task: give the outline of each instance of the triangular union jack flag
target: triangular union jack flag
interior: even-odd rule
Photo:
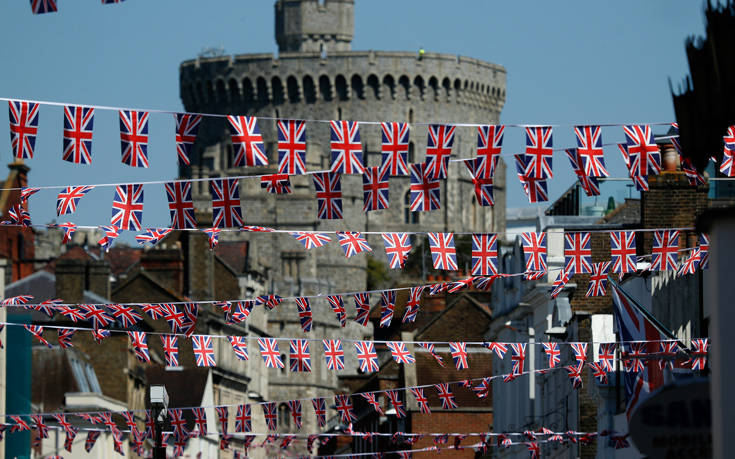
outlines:
[[[176,123],[175,140],[177,151],[178,160],[180,165],[190,165],[190,155],[198,133],[199,125],[202,119],[201,115],[188,114],[182,113],[177,113],[173,115]]]
[[[278,174],[301,175],[306,173],[306,123],[302,120],[278,120],[277,124],[278,132],[278,151],[279,159]]]
[[[593,266],[592,273],[590,277],[590,283],[585,297],[600,296],[604,296],[606,292],[607,278],[611,262],[607,261],[608,262],[594,263]]]
[[[331,242],[331,238],[325,233],[307,232],[291,232],[290,235],[303,245],[306,250],[321,247],[327,243]]]
[[[629,167],[631,175],[642,176],[647,176],[649,173],[655,175],[661,171],[661,158],[658,146],[655,142],[650,125],[626,125],[622,127],[626,138],[627,152],[629,159]]]
[[[662,271],[671,270],[676,271],[677,267],[677,263],[679,243],[679,231],[673,230],[665,230],[661,231],[655,231],[652,252],[652,261],[650,270],[655,271]]]
[[[267,190],[265,191],[271,194],[291,194],[292,190],[290,180],[290,176],[286,174],[270,174],[261,176],[261,188]]]
[[[446,179],[449,160],[451,156],[455,131],[455,126],[434,124],[428,126],[428,135],[425,166],[426,175],[433,180]]]
[[[363,174],[363,187],[364,201],[363,212],[385,209],[389,207],[389,181],[385,169],[381,169],[377,167],[366,168]]]
[[[111,225],[117,226],[123,230],[140,230],[141,226],[144,196],[142,184],[129,184],[127,185],[120,185],[116,187],[112,208]]]
[[[410,188],[410,198],[411,202],[410,209],[412,212],[419,211],[431,211],[440,209],[440,184],[439,179],[430,178],[425,164],[410,164],[411,181]]]
[[[362,146],[360,138],[359,123],[351,121],[331,121],[331,143],[332,165],[329,171],[333,173],[356,174],[362,174],[364,170],[362,158]]]
[[[409,175],[407,157],[409,149],[409,137],[410,129],[409,124],[405,123],[391,122],[381,122],[382,138],[382,160],[380,168],[382,172],[390,176],[402,176]]]
[[[58,195],[57,200],[57,216],[69,214],[75,212],[77,204],[83,196],[94,188],[93,186],[72,186],[64,188]]]
[[[361,252],[372,252],[371,248],[364,237],[358,232],[336,232],[338,241],[344,252],[346,258],[349,258]]]
[[[178,181],[176,182],[166,182],[165,185],[171,219],[171,227],[174,229],[179,229],[196,228],[197,224],[195,217],[193,200],[192,199],[192,186],[190,181]]]
[[[411,250],[411,242],[407,233],[382,233],[386,254],[389,261],[389,265],[391,269],[402,269],[404,266],[409,253]]]
[[[454,243],[453,233],[428,233],[430,249],[434,269],[447,270],[458,270],[456,255],[456,251]]]
[[[257,122],[256,117],[238,116],[230,116],[227,117],[230,127],[232,144],[235,149],[235,157],[233,163],[233,167],[247,167],[268,165],[268,161],[264,144]]]
[[[575,131],[577,143],[577,153],[581,162],[580,167],[586,177],[608,177],[609,175],[605,167],[601,131],[601,126],[576,126]]]
[[[64,109],[63,144],[63,151],[62,160],[78,164],[91,164],[92,141],[93,131],[94,109],[90,107],[68,106],[67,104]]]
[[[500,125],[483,125],[478,127],[477,158],[477,165],[475,177],[478,179],[492,179],[499,156],[500,157],[503,140],[504,126]]]
[[[592,268],[591,237],[589,232],[573,232],[564,234],[565,266],[565,270],[571,274],[580,273],[588,273],[592,272]]]
[[[9,101],[9,111],[10,129],[11,147],[15,158],[24,159],[29,159],[33,158],[36,136],[38,131],[39,113],[39,104],[22,101]]]
[[[635,231],[610,231],[611,241],[612,271],[616,273],[636,272],[636,254]]]
[[[553,153],[552,127],[548,126],[539,126],[535,127],[525,127],[525,133],[526,141],[525,162],[526,166],[525,170],[525,174],[528,178],[535,179],[548,179],[553,177],[552,165]]]
[[[498,274],[497,265],[497,234],[489,233],[474,233],[472,236],[472,276],[486,276]]]
[[[229,228],[242,226],[243,222],[239,194],[239,180],[234,178],[232,179],[215,179],[210,182],[210,190],[212,198],[213,222],[213,227],[222,228]]]
[[[329,172],[313,173],[313,181],[315,186],[319,219],[342,219],[342,205],[341,178],[341,174]]]
[[[476,201],[482,206],[494,206],[493,183],[493,177],[485,178],[479,177],[482,173],[481,166],[481,161],[478,157],[473,159],[462,161],[469,171],[472,180]]]
[[[33,14],[41,14],[54,12],[58,12],[57,1],[55,0],[30,0],[30,4]]]
[[[148,168],[149,165],[147,149],[148,145],[148,124],[149,112],[122,110],[119,113],[122,163],[134,167]]]

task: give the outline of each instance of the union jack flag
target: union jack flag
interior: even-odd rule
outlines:
[[[448,410],[457,408],[457,404],[453,394],[448,383],[441,383],[433,385],[436,388],[438,397],[441,401],[442,409]]]
[[[261,188],[265,189],[268,193],[275,194],[290,194],[292,191],[290,180],[290,176],[286,174],[272,174],[261,176]]]
[[[609,175],[605,167],[600,126],[576,126],[575,131],[577,142],[577,153],[581,161],[580,167],[584,171],[584,175],[590,177],[608,177]]]
[[[173,333],[180,333],[185,322],[184,313],[179,310],[175,305],[171,304],[162,304],[160,309],[163,317],[169,325]]]
[[[607,261],[607,262],[594,263],[590,279],[590,283],[585,297],[604,296],[606,293],[607,277],[611,262]]]
[[[428,233],[430,249],[432,256],[433,265],[434,269],[449,270],[458,270],[455,245],[454,244],[453,233]]]
[[[410,190],[410,198],[411,202],[410,209],[412,212],[419,211],[430,211],[440,209],[440,183],[438,179],[431,179],[425,164],[410,164],[411,179]]]
[[[368,402],[379,415],[383,416],[385,414],[384,413],[381,406],[379,401],[375,399],[377,398],[375,393],[361,393],[360,395]]]
[[[709,236],[705,234],[700,234],[699,242],[700,258],[699,268],[703,270],[704,269],[708,269],[709,254],[710,242]]]
[[[198,432],[194,432],[200,436],[207,436],[207,427],[206,412],[204,408],[191,408],[194,415],[194,421],[196,428]]]
[[[515,155],[516,168],[518,177],[524,191],[528,198],[530,203],[544,202],[548,200],[548,188],[546,179],[535,178],[528,176],[526,172],[528,161],[523,155]]]
[[[735,126],[729,126],[726,134],[723,138],[724,142],[723,158],[720,167],[720,172],[724,175],[731,177],[735,176]]]
[[[251,432],[252,426],[251,408],[250,404],[239,404],[236,411],[235,424],[235,431],[241,433],[247,432]]]
[[[578,362],[583,362],[586,360],[588,344],[580,342],[574,342],[569,344],[571,348],[574,353],[575,360]]]
[[[707,358],[708,350],[709,346],[707,338],[698,338],[692,340],[692,353],[693,357],[690,360],[692,370],[704,370],[707,364]]]
[[[227,336],[230,343],[237,358],[244,361],[249,361],[247,337],[239,336]]]
[[[21,203],[13,206],[8,210],[8,214],[9,220],[4,221],[0,224],[7,225],[7,224],[20,225],[27,228],[31,227],[31,222],[30,213],[25,209],[25,204]]]
[[[29,159],[33,158],[36,136],[38,131],[39,111],[40,104],[22,101],[8,101],[9,109],[10,131],[11,145],[13,152],[15,158],[25,159]]]
[[[548,368],[555,368],[560,362],[560,352],[559,348],[558,343],[554,342],[545,342],[541,344],[548,358]]]
[[[584,361],[576,365],[569,365],[564,367],[568,373],[568,377],[572,385],[572,388],[576,390],[582,387],[583,383],[581,373],[584,367]]]
[[[73,347],[72,340],[73,336],[75,333],[75,329],[58,329],[58,340],[59,346],[63,349],[69,348]]]
[[[134,350],[136,356],[140,362],[145,363],[150,362],[150,356],[147,341],[146,332],[131,331],[127,332]]]
[[[210,182],[210,190],[212,198],[213,222],[213,227],[222,228],[238,227],[243,224],[239,193],[239,179],[217,179]]]
[[[660,342],[660,349],[659,356],[660,358],[659,363],[659,367],[662,369],[667,367],[673,370],[674,366],[674,360],[676,357],[676,355],[679,351],[678,345],[676,341],[668,341],[666,342]]]
[[[598,362],[608,371],[614,371],[614,364],[616,344],[614,343],[601,343],[598,350]]]
[[[278,130],[278,147],[279,161],[278,174],[299,175],[306,173],[306,125],[304,121],[300,120],[278,120],[277,124]]]
[[[396,413],[396,417],[399,419],[403,418],[407,415],[403,408],[403,404],[397,391],[393,390],[388,390],[385,392],[390,401],[392,406]]]
[[[646,176],[650,173],[655,175],[661,171],[661,159],[658,146],[656,145],[650,125],[625,125],[623,128],[626,139],[627,147],[627,153],[629,158],[631,175],[642,176]]]
[[[482,206],[494,206],[493,183],[493,177],[482,178],[480,175],[482,174],[479,157],[474,159],[464,160],[463,162],[470,174],[473,186],[476,201]]]
[[[394,359],[397,364],[411,364],[415,363],[415,359],[413,355],[407,350],[405,343],[401,342],[387,342],[386,345],[389,348]]]
[[[356,314],[355,321],[359,324],[363,326],[367,326],[369,320],[370,304],[370,297],[369,293],[358,293],[354,295],[354,301],[357,313]]]
[[[450,342],[449,344],[450,352],[454,361],[457,370],[468,369],[468,356],[466,348],[466,343],[462,342]]]
[[[174,229],[179,229],[196,228],[197,224],[194,211],[194,205],[192,199],[192,186],[190,181],[178,181],[176,182],[166,182],[165,185],[171,219],[171,227]]]
[[[233,163],[234,167],[247,167],[268,165],[268,160],[260,130],[256,121],[256,117],[238,116],[230,116],[227,117],[230,127],[232,144],[236,150]]]
[[[56,306],[63,303],[63,299],[50,299],[44,301],[38,305],[30,306],[31,309],[39,311],[45,314],[50,318],[52,318],[57,310]]]
[[[344,353],[341,340],[325,339],[324,338],[323,342],[325,357],[328,370],[344,370]]]
[[[263,360],[267,368],[276,368],[283,369],[284,365],[281,359],[277,341],[275,338],[258,338],[258,343]]]
[[[421,296],[424,290],[425,286],[419,286],[417,287],[411,287],[409,293],[409,297],[405,305],[406,309],[402,321],[404,323],[409,323],[414,322],[418,312],[420,306]]]
[[[41,14],[53,12],[57,12],[57,5],[56,0],[30,0],[30,4],[33,14]]]
[[[287,402],[287,404],[291,413],[291,416],[297,429],[301,429],[302,425],[302,405],[300,400],[292,400]],[[284,448],[288,446],[288,444],[282,444],[281,447]],[[284,443],[285,441],[288,439],[284,439]],[[291,436],[287,438],[292,438]]]
[[[70,106],[66,105],[64,109],[63,150],[63,160],[78,164],[91,164],[92,141],[93,131],[94,109],[89,107]]]
[[[360,371],[365,373],[370,372],[375,372],[379,370],[379,366],[377,358],[377,354],[374,347],[374,343],[370,341],[357,341],[353,344],[355,345]]]
[[[44,329],[42,326],[34,325],[24,325],[24,328],[35,337],[39,340],[40,343],[50,348],[52,347],[50,343],[46,340],[42,336]]]
[[[477,276],[483,276],[494,275],[498,273],[497,266],[497,234],[489,233],[474,233],[472,236],[472,275]]]
[[[91,451],[102,432],[100,431],[91,431],[91,430],[87,432],[87,436],[85,440],[85,445],[84,447],[86,452],[88,453]],[[60,458],[62,456],[56,456]]]
[[[326,403],[324,398],[313,398],[312,402],[317,420],[318,427],[324,427],[326,424]]]
[[[655,231],[652,252],[652,261],[650,270],[657,270],[661,271],[672,270],[676,271],[677,259],[679,244],[679,231],[673,230],[664,230],[662,231]]]
[[[632,168],[631,164],[631,160],[628,151],[628,146],[625,144],[618,144],[619,151],[620,151],[623,158],[625,164],[629,171],[629,175],[635,184],[638,191],[648,191],[649,189],[647,178],[647,175],[637,175]]]
[[[497,162],[500,156],[503,141],[504,125],[483,125],[478,127],[477,158],[477,165],[475,177],[479,179],[492,179]]]
[[[444,179],[447,177],[447,171],[449,160],[451,156],[455,131],[455,126],[434,124],[428,126],[428,135],[425,168],[426,176],[433,180]]]
[[[610,231],[611,241],[611,245],[612,271],[618,273],[636,272],[636,256],[635,231]]]
[[[553,178],[552,166],[553,154],[552,127],[526,127],[525,131],[526,137],[526,142],[525,161],[526,165],[525,174],[528,178],[543,179]]]
[[[57,309],[58,312],[74,322],[75,323],[81,320],[85,320],[85,314],[80,309],[67,306],[59,306]]]
[[[524,232],[521,237],[525,259],[526,272],[547,272],[546,253],[546,233]]]
[[[363,176],[363,185],[364,203],[363,212],[385,209],[389,207],[389,181],[385,169],[381,169],[377,167],[370,167],[365,169]]]
[[[345,311],[343,300],[341,295],[331,295],[327,296],[328,303],[329,303],[342,327],[346,327],[346,309]]]
[[[111,312],[114,318],[121,323],[124,328],[128,328],[132,327],[141,320],[144,318],[134,310],[132,306],[122,305],[108,305],[107,307]]]
[[[182,165],[190,165],[190,154],[197,136],[199,125],[202,119],[201,115],[188,114],[184,113],[177,113],[173,115],[176,123],[175,140],[179,162]]]
[[[589,232],[573,232],[564,234],[565,240],[564,244],[565,256],[565,270],[571,274],[580,273],[588,273],[592,272],[591,249],[591,238]]]
[[[228,429],[228,406],[218,406],[214,408],[217,413],[221,431],[222,434],[226,434]]]
[[[95,305],[91,305],[80,305],[79,307],[85,314],[85,320],[91,322],[95,330],[105,328],[115,321],[106,313],[104,309]]]
[[[169,234],[172,230],[171,228],[146,228],[144,233],[135,236],[136,241],[141,245],[148,243],[150,243],[152,247],[162,240],[165,236]]]
[[[70,186],[61,191],[58,195],[57,200],[57,216],[68,214],[75,212],[77,204],[83,196],[94,188],[93,186]]]
[[[296,339],[294,340],[290,340],[290,371],[297,372],[311,372],[309,341],[304,339]]]
[[[303,297],[301,298],[296,298],[295,302],[297,306],[301,325],[303,332],[307,333],[311,331],[312,327],[312,313],[310,305],[310,302],[308,298]]]
[[[411,249],[411,244],[408,233],[382,233],[386,254],[388,258],[390,268],[395,269],[402,269]]]
[[[550,295],[552,299],[557,297],[563,290],[566,285],[570,279],[571,273],[570,269],[565,268],[560,271],[558,276],[553,283]]]
[[[200,335],[194,335],[192,338],[193,352],[196,358],[196,362],[197,366],[216,366],[212,340],[210,336]]]
[[[396,299],[396,291],[382,291],[381,294],[381,300],[382,304],[381,315],[379,326],[382,327],[388,327],[392,319],[395,307]]]
[[[353,406],[349,395],[344,394],[340,394],[335,396],[335,402],[337,410],[340,414],[342,422],[349,424],[357,419],[353,411]]]
[[[407,163],[407,156],[409,149],[409,136],[410,128],[407,123],[387,122],[381,123],[382,137],[382,160],[380,168],[382,172],[390,176],[394,176],[409,175]]]
[[[313,173],[313,180],[315,188],[318,207],[318,219],[342,219],[342,209],[341,174],[329,172]]]
[[[699,247],[692,250],[689,255],[682,263],[679,267],[677,271],[677,277],[687,274],[694,274],[699,266],[701,259],[701,251]]]
[[[690,159],[680,155],[681,168],[685,173],[690,185],[695,186],[702,185],[705,183],[705,179],[703,175],[699,173],[692,163]]]
[[[149,113],[145,112],[125,110],[119,111],[122,163],[134,167],[138,167],[149,168],[147,148],[148,140],[148,123]]]
[[[512,375],[521,375],[524,371],[524,366],[526,351],[526,343],[510,343],[511,348],[512,352],[511,358],[512,362]]]
[[[117,186],[115,190],[115,194],[112,206],[112,210],[111,225],[117,226],[123,230],[141,230],[141,225],[144,197],[143,184],[129,184]]]
[[[408,388],[414,397],[420,409],[420,412],[424,414],[430,414],[431,412],[428,404],[428,400],[424,393],[424,389],[416,387],[414,388]]]
[[[331,142],[332,164],[330,172],[334,173],[355,174],[362,174],[364,170],[362,159],[362,146],[360,138],[359,123],[350,121],[331,121]]]
[[[372,252],[372,250],[365,239],[359,232],[336,232],[338,241],[344,252],[346,258],[348,258],[362,252]]]
[[[625,368],[626,372],[638,373],[645,370],[644,360],[647,355],[646,348],[646,343],[640,342],[632,342],[626,346],[628,350],[622,352],[624,359]]]
[[[325,233],[307,232],[291,232],[290,235],[303,245],[306,250],[313,248],[321,247],[327,243],[331,242],[331,238]]]
[[[570,161],[572,168],[576,175],[580,184],[587,196],[598,196],[600,193],[599,185],[597,177],[591,177],[587,175],[582,167],[582,161],[579,155],[578,150],[573,148],[564,150]]]
[[[436,361],[440,366],[444,367],[443,359],[440,355],[435,352],[435,347],[433,343],[422,342],[418,342],[419,346],[429,352],[430,354]]]
[[[174,367],[179,365],[178,358],[178,337],[175,335],[161,335],[160,338],[161,338],[164,355],[167,366],[174,366]]]

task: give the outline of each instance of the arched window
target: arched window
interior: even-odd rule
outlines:
[[[286,403],[281,403],[278,407],[278,427],[285,431],[290,431],[290,418],[289,411],[288,407]]]
[[[404,196],[404,223],[413,224],[418,224],[419,220],[418,213],[411,211],[411,199],[410,190],[407,190]]]

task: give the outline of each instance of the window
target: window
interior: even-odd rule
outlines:
[[[415,162],[415,146],[413,141],[410,141],[409,144],[407,160],[409,164]]]
[[[278,426],[283,428],[282,429],[286,431],[290,430],[290,418],[288,410],[288,407],[286,403],[281,403],[278,408]]]
[[[404,198],[404,223],[414,224],[418,224],[419,220],[418,219],[418,212],[411,212],[411,202],[410,189],[405,192]]]

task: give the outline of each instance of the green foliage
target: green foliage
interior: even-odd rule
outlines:
[[[371,256],[367,256],[367,289],[372,290],[386,287],[391,280],[387,266],[383,263]]]

